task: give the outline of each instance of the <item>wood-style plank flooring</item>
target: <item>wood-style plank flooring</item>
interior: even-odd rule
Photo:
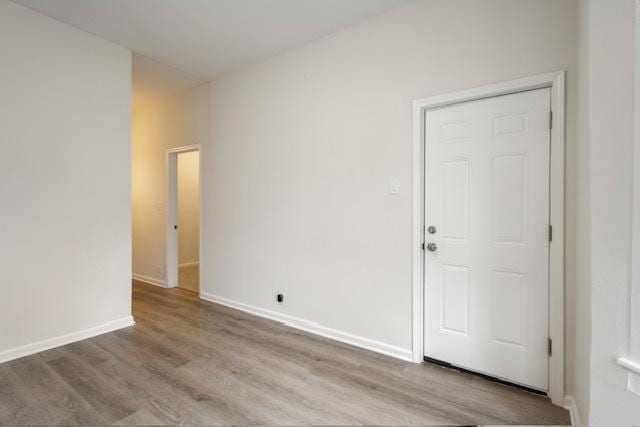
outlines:
[[[134,307],[135,326],[9,362],[0,365],[0,425],[31,424],[78,425],[82,424],[143,425],[191,424],[282,425],[305,424],[342,425],[365,424],[389,425],[428,424],[446,425],[493,424],[569,424],[568,412],[551,404],[544,397],[430,364],[412,364],[328,340],[234,310],[199,300],[195,294],[177,289],[163,289],[134,282]]]

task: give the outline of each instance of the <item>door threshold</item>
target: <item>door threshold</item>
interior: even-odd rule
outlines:
[[[490,381],[509,386],[520,389],[525,391],[544,396],[547,396],[547,392],[504,380],[496,377],[474,371],[454,365],[448,362],[443,361],[425,356],[423,358],[424,362],[435,364],[462,372],[467,373],[486,379]]]

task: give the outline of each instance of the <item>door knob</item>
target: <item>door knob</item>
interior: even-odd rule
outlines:
[[[437,247],[436,243],[428,243],[427,248],[429,251],[433,252],[437,251]]]

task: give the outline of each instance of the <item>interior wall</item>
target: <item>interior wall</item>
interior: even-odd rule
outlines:
[[[178,217],[179,265],[199,263],[199,151],[192,151],[177,154],[177,177],[178,199]]]
[[[633,132],[634,126],[634,9],[632,0],[589,0],[589,50],[588,54],[589,74],[589,128],[591,233],[591,356],[590,365],[591,373],[589,420],[581,420],[595,426],[636,425],[640,422],[640,397],[627,390],[628,372],[616,364],[616,358],[629,354],[630,338],[630,296]]]
[[[112,326],[129,324],[131,320],[131,208],[130,204],[131,78],[131,51],[5,0],[0,0],[0,164],[1,177],[0,184],[0,282],[0,360],[37,350]]]
[[[567,187],[576,189],[576,120],[577,2],[573,0],[463,0],[452,2],[424,0],[400,8],[263,62],[229,74],[211,85],[212,143],[203,150],[203,294],[297,317],[354,336],[411,351],[411,189],[412,100],[420,98],[562,69],[568,70]],[[575,281],[576,193],[567,191],[567,280]],[[400,179],[400,195],[389,195],[389,180]],[[567,305],[573,304],[575,285],[568,286]],[[275,293],[285,293],[285,304],[276,303]]]
[[[576,162],[577,166],[577,177],[575,190],[577,203],[575,222],[576,232],[576,255],[575,280],[567,282],[568,293],[573,292],[575,296],[574,304],[568,297],[566,308],[567,329],[565,334],[567,351],[566,364],[566,389],[568,395],[573,396],[580,421],[586,425],[589,416],[590,400],[591,308],[590,285],[591,281],[590,222],[590,202],[589,107],[589,1],[580,1],[578,10],[579,26],[579,41],[578,45],[579,63],[578,96],[577,111],[578,117]]]
[[[133,112],[132,165],[133,246],[133,272],[137,277],[153,281],[159,284],[166,284],[166,241],[167,169],[166,149],[196,144],[205,144],[209,138],[209,85],[205,84],[179,93],[167,98],[135,108]]]

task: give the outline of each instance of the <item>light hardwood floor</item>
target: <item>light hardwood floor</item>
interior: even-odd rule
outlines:
[[[134,282],[134,307],[135,326],[0,365],[0,424],[111,424],[115,425],[206,424],[269,424],[273,425],[312,424],[334,425],[361,424],[393,425],[404,424],[569,424],[567,411],[552,405],[544,397],[430,364],[412,364],[328,340],[231,309],[198,300],[197,295],[177,289],[163,289]]]

